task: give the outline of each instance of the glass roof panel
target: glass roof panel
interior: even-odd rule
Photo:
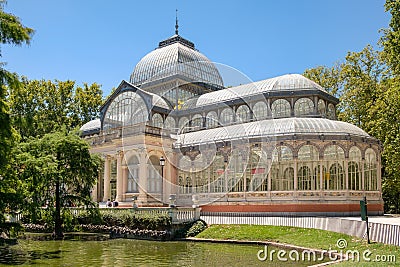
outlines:
[[[175,145],[186,146],[217,142],[258,137],[270,137],[282,135],[301,134],[310,134],[345,135],[349,134],[355,136],[369,137],[369,135],[361,129],[355,126],[345,122],[337,121],[321,118],[283,118],[281,119],[277,119],[258,121],[204,130],[179,135]]]

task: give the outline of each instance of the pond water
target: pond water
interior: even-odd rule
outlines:
[[[311,262],[297,262],[293,261],[283,262],[276,259],[271,262],[270,260],[262,261],[258,260],[257,255],[258,251],[265,248],[264,246],[256,245],[246,245],[211,243],[188,242],[178,241],[163,242],[125,239],[111,239],[113,240],[95,241],[81,241],[75,240],[53,241],[20,240],[17,245],[0,247],[0,266],[121,266],[308,266]],[[314,265],[322,262],[313,262]]]

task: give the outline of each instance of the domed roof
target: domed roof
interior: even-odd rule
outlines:
[[[241,98],[262,94],[266,92],[281,91],[288,91],[310,89],[320,90],[327,93],[325,89],[321,86],[307,78],[299,74],[288,74],[276,77],[251,83],[245,84],[208,93],[202,95],[194,98],[195,99],[184,104],[182,109],[187,109],[204,106]]]
[[[130,82],[135,85],[138,86],[154,81],[170,77],[176,75],[181,75],[193,82],[199,82],[213,85],[219,87],[223,87],[223,81],[219,72],[213,63],[205,56],[196,50],[193,43],[183,38],[179,35],[175,34],[175,35],[159,43],[159,47],[142,58],[136,66],[130,78]]]
[[[305,135],[348,136],[348,135],[357,137],[370,138],[370,136],[364,131],[356,126],[345,122],[332,120],[321,118],[284,118],[280,119],[272,119],[252,122],[221,127],[178,135],[177,146],[187,146],[196,145],[213,142],[220,142],[230,140],[239,140],[257,138],[276,138],[289,135]]]
[[[91,121],[90,121],[84,124],[80,129],[81,132],[82,130],[82,135],[84,135],[90,133],[99,132],[101,127],[101,123],[100,119],[96,119]]]

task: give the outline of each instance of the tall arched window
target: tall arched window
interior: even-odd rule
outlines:
[[[155,113],[152,117],[152,126],[161,128],[163,125],[163,120],[162,116],[158,113]]]
[[[192,191],[192,169],[191,171],[192,162],[188,156],[182,156],[178,162],[178,178],[179,192],[183,194],[191,193]]]
[[[365,186],[365,190],[372,191],[378,190],[377,185],[377,165],[376,154],[374,150],[370,148],[368,148],[365,153],[365,161],[364,172]]]
[[[319,153],[316,147],[312,145],[304,145],[299,149],[298,154],[298,190],[317,190],[319,187],[319,181],[318,177],[320,177],[315,173],[311,172],[318,169],[319,159]]]
[[[218,126],[218,116],[216,112],[214,111],[209,111],[206,117],[206,127],[207,129],[214,128]]]
[[[326,147],[324,151],[324,160],[326,164],[326,170],[330,170],[325,172],[323,177],[324,183],[324,190],[345,190],[345,175],[343,169],[345,158],[344,150],[340,146],[336,145],[331,145]]]
[[[298,190],[311,190],[312,182],[312,174],[311,169],[307,166],[302,166],[299,168],[298,175]]]
[[[326,111],[326,106],[324,100],[320,99],[318,101],[318,113],[324,117],[325,117]]]
[[[338,163],[337,162],[332,164],[331,164],[329,169],[329,173],[325,174],[325,189],[328,190],[343,190],[345,189],[345,185],[344,174],[342,166]]]
[[[294,186],[294,177],[293,160],[293,156],[292,152],[290,148],[286,146],[277,146],[272,153],[272,170],[276,170],[271,172],[271,190],[276,191],[293,190]]]
[[[220,120],[222,125],[228,125],[233,123],[234,121],[234,111],[230,108],[229,107],[222,110],[220,116]]]
[[[113,99],[108,107],[105,113],[103,123],[103,130],[111,129],[114,128],[130,126],[136,124],[145,122],[149,120],[149,115],[147,107],[144,101],[141,96],[136,93],[131,91],[121,93]]]
[[[236,112],[236,121],[239,122],[246,122],[250,120],[250,111],[247,105],[242,105],[240,106],[239,106]]]
[[[165,119],[164,125],[164,129],[169,130],[174,130],[176,128],[175,123],[175,119],[173,117],[169,116]]]
[[[215,157],[214,161],[212,162],[211,171],[211,178],[210,191],[213,193],[220,192],[224,192],[225,186],[225,164],[223,155],[217,154]]]
[[[162,176],[161,175],[161,168],[159,164],[159,158],[155,156],[151,156],[148,161],[148,167],[147,188],[147,192],[157,193],[161,193]]]
[[[202,129],[203,125],[203,118],[200,114],[196,114],[192,117],[191,122],[191,126],[193,130],[198,130]]]
[[[267,166],[268,168],[267,156],[265,152],[260,146],[251,147],[250,154],[248,170],[250,172],[251,182],[251,187],[253,191],[267,191],[268,187],[268,175]]]
[[[185,117],[183,117],[179,119],[179,132],[184,133],[189,131],[189,119]]]
[[[266,103],[264,102],[257,102],[253,107],[253,119],[256,120],[262,120],[268,117],[268,107]]]
[[[314,110],[314,105],[312,100],[308,98],[300,98],[295,102],[294,109],[295,116],[302,116],[312,114]]]
[[[271,106],[272,117],[275,118],[279,118],[290,117],[291,111],[290,103],[287,100],[283,99],[278,99],[274,101]]]
[[[350,148],[349,153],[348,173],[349,179],[349,189],[352,190],[362,190],[360,167],[362,161],[361,152],[359,148],[355,146],[354,146]]]
[[[332,103],[328,104],[327,118],[328,117],[330,119],[335,119],[336,117],[336,111],[334,105]]]
[[[138,192],[139,174],[139,161],[137,157],[133,155],[128,160],[128,175],[127,192],[131,192],[135,193]]]

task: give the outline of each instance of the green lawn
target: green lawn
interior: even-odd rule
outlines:
[[[360,263],[351,262],[346,262],[335,266],[395,266],[400,264],[400,247],[378,243],[367,244],[365,240],[339,233],[314,229],[278,226],[244,225],[213,225],[195,237],[203,238],[239,240],[270,241],[295,245],[309,248],[313,248],[327,250],[340,250],[336,245],[338,239],[345,239],[347,242],[347,247],[343,249],[344,254],[346,250],[358,250],[360,254]],[[375,261],[376,256],[381,258],[394,254],[396,262],[389,262],[379,263]],[[361,255],[367,250],[371,250],[370,256],[371,262],[366,262]]]

